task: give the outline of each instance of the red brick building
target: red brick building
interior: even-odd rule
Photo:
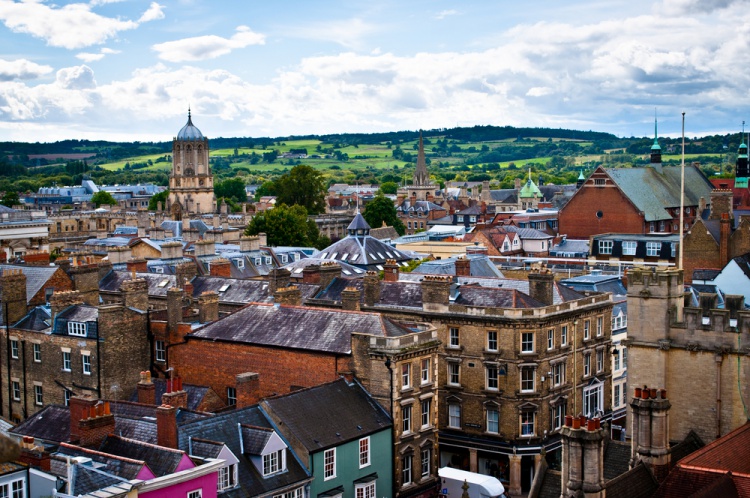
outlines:
[[[588,178],[559,213],[559,233],[573,239],[587,239],[591,236],[604,233],[679,233],[681,168],[654,163],[647,167],[606,169],[599,167]],[[692,226],[700,210],[706,207],[713,186],[696,165],[685,166],[685,186],[684,221],[686,230]]]

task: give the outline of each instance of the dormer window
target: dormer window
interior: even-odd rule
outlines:
[[[244,259],[238,258],[234,260],[237,266],[237,268],[242,269],[244,269],[245,265],[244,264]]]
[[[87,324],[80,322],[68,322],[68,333],[69,335],[86,337],[87,333]]]
[[[286,469],[285,460],[285,453],[283,449],[264,455],[263,456],[263,475],[267,476],[271,474],[277,473]]]

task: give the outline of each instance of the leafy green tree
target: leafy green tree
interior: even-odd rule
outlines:
[[[311,214],[319,214],[325,212],[325,185],[323,175],[312,167],[305,165],[297,165],[290,172],[283,175],[277,179],[274,183],[277,199],[277,203],[282,203],[290,206],[297,205],[304,207],[307,212]]]
[[[231,178],[214,184],[214,192],[217,198],[227,198],[240,203],[247,202],[247,196],[244,181],[240,178]]]
[[[255,198],[255,202],[259,201],[261,197],[268,196],[276,196],[276,184],[272,181],[267,181],[262,183],[258,189],[256,189]]]
[[[363,216],[370,226],[374,228],[378,228],[382,226],[384,221],[387,226],[393,226],[396,231],[401,235],[405,233],[405,228],[402,222],[398,219],[395,207],[392,201],[383,195],[380,194],[366,204]]]
[[[162,201],[162,208],[166,209],[167,200],[169,196],[169,190],[165,190],[156,194],[155,194],[149,199],[148,210],[152,211],[156,211],[158,207],[158,202]]]
[[[17,205],[21,203],[20,199],[17,192],[12,190],[8,190],[10,191],[6,191],[0,203],[4,206],[11,208],[15,205]]]
[[[381,184],[380,188],[380,192],[383,194],[396,194],[397,192],[398,186],[396,182],[390,181],[386,181]]]
[[[115,205],[118,203],[113,196],[108,192],[103,190],[99,190],[101,191],[94,193],[90,201],[93,202],[98,209],[102,204],[111,205]]]
[[[272,246],[297,246],[308,247],[312,246],[321,249],[331,243],[326,237],[321,237],[317,226],[313,220],[309,220],[307,210],[300,205],[288,206],[282,203],[269,210],[260,213],[253,217],[245,230],[245,235],[255,235],[266,232],[268,244]]]

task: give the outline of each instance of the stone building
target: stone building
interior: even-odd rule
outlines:
[[[628,273],[628,384],[632,386],[653,385],[663,386],[669,392],[672,407],[669,434],[669,440],[681,440],[693,429],[704,442],[712,441],[745,423],[747,419],[746,404],[750,397],[750,363],[746,360],[750,341],[750,314],[744,308],[744,295],[724,295],[724,308],[719,308],[716,294],[700,293],[700,307],[686,307],[682,271],[673,269],[656,271],[635,269]],[[631,409],[627,419],[631,419]]]
[[[57,291],[51,296],[49,308],[42,306],[34,308],[28,312],[12,300],[8,302],[7,317],[11,327],[1,331],[0,354],[6,367],[0,386],[3,392],[1,414],[11,420],[21,421],[50,404],[68,404],[71,396],[88,394],[115,399],[128,399],[140,372],[149,367],[149,342],[147,334],[147,283],[141,279],[123,282],[124,303],[120,305],[99,305],[86,304],[85,300],[99,301],[81,291]]]
[[[428,321],[436,327],[440,343],[437,372],[438,427],[440,443],[440,466],[451,466],[499,477],[514,496],[528,491],[543,448],[553,463],[559,458],[560,439],[559,432],[566,414],[579,413],[609,417],[611,413],[611,364],[610,359],[612,298],[608,293],[587,297],[553,282],[553,274],[544,272],[531,274],[528,283],[504,279],[484,279],[483,283],[495,282],[495,288],[472,285],[454,285],[453,278],[446,276],[424,276],[420,282],[400,280],[396,263],[385,264],[385,280],[381,282],[375,272],[368,272],[362,281],[335,279],[307,304],[333,306],[378,313],[400,320]]]
[[[209,161],[209,145],[208,140],[193,123],[189,111],[187,124],[179,131],[173,142],[173,150],[172,154],[173,162],[169,180],[169,199],[170,209],[173,219],[180,220],[185,214],[197,214],[212,213],[216,211],[216,202],[213,187],[213,177],[210,170]]]

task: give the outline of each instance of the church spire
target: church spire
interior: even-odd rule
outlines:
[[[745,141],[744,128],[745,122],[743,121],[742,126],[741,143],[738,150],[738,154],[735,169],[735,188],[748,188],[748,179],[750,176],[750,166],[748,156],[748,147]]]
[[[420,130],[417,162],[413,180],[413,184],[416,186],[426,186],[430,184],[429,174],[427,170],[424,149],[422,134]]]
[[[661,148],[658,141],[658,133],[657,122],[656,109],[655,111],[654,134],[654,142],[651,148],[651,156],[650,160],[651,164],[661,164]]]

